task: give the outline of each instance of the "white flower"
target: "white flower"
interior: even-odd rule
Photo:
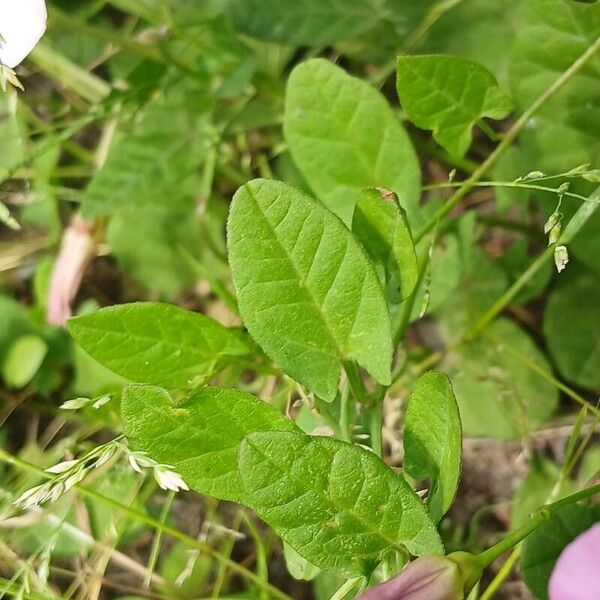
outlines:
[[[144,453],[140,452],[134,452],[128,454],[128,461],[133,470],[139,473],[143,473],[143,468],[147,468],[154,467],[157,463],[151,459],[147,458]]]
[[[46,31],[47,14],[45,0],[0,0],[0,59],[0,63],[12,69],[22,62],[33,49]]]
[[[172,471],[163,469],[159,467],[154,469],[154,476],[159,486],[164,490],[168,490],[176,492],[180,490],[189,490],[189,488],[180,475]]]
[[[77,471],[72,475],[67,478],[64,482],[64,492],[69,490],[80,482],[86,477],[87,471],[83,469]]]
[[[111,459],[115,453],[117,448],[113,445],[108,447],[99,457],[94,465],[94,468],[98,469]]]
[[[95,401],[92,405],[94,409],[98,409],[105,405],[106,404],[111,401],[111,396],[107,394],[107,395],[102,396]]]
[[[79,397],[81,398],[72,399],[67,401],[60,405],[60,409],[65,410],[78,410],[87,404],[92,401],[88,398]]]
[[[41,484],[30,489],[23,493],[18,499],[14,501],[14,504],[24,509],[35,507],[47,500],[51,492],[51,487],[47,484]]]
[[[57,464],[47,469],[46,468],[46,472],[54,474],[60,474],[65,472],[71,469],[75,465],[80,461],[76,460],[69,460]]]
[[[566,267],[569,261],[569,257],[567,247],[563,245],[559,245],[555,247],[554,256],[555,263],[558,273],[562,272]]]

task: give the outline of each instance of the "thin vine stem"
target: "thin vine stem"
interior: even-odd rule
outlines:
[[[494,578],[480,597],[479,600],[490,600],[505,580],[510,574],[521,554],[521,545],[517,545],[513,550]]]
[[[552,514],[563,508],[581,500],[600,494],[600,484],[597,484],[550,504],[540,508],[532,515],[528,523],[524,525],[490,548],[477,556],[477,560],[481,568],[484,569],[491,565],[499,557],[516,546],[533,532],[544,522],[550,518]]]
[[[583,67],[600,49],[600,35],[579,58],[574,61],[569,68],[560,75],[531,105],[515,122],[495,149],[471,176],[465,180],[454,194],[443,206],[439,208],[429,221],[415,233],[415,244],[435,227],[437,223],[449,214],[481,179],[486,172],[493,166],[500,157],[511,145],[527,124],[532,116],[559,90],[575,75],[580,71]]]
[[[363,579],[361,576],[356,578],[350,579],[345,582],[333,595],[330,600],[344,600],[348,594],[360,584]]]
[[[555,188],[534,184],[529,184],[516,181],[512,182],[490,181],[481,181],[474,183],[472,187],[492,187],[509,188],[528,189],[553,193],[559,193],[559,188]],[[440,189],[459,188],[464,184],[461,182],[443,182],[440,183],[425,185],[421,188],[425,191],[431,191]],[[566,191],[560,191],[561,195],[578,199],[584,202],[595,202],[600,203],[600,200],[594,200],[579,194]]]
[[[211,546],[189,536],[177,529],[164,524],[148,515],[142,513],[133,508],[83,485],[77,484],[75,488],[86,496],[106,505],[121,511],[133,518],[200,551],[204,553],[254,584],[267,590],[271,596],[280,600],[294,600],[289,596],[269,583],[265,583],[256,574],[234,561],[222,556]],[[48,479],[53,478],[50,474],[30,463],[12,455],[0,448],[0,461],[1,461],[29,472],[37,474]]]

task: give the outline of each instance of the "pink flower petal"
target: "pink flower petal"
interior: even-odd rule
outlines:
[[[50,286],[47,308],[47,321],[51,324],[57,326],[63,326],[72,315],[71,304],[77,293],[85,270],[93,256],[94,250],[94,245],[91,234],[92,223],[76,217],[64,233],[60,251],[53,270]]]
[[[549,600],[600,600],[600,522],[574,539],[561,553],[554,567],[549,584]]]

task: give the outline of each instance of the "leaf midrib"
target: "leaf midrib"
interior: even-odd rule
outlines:
[[[279,471],[283,473],[288,479],[297,484],[303,489],[314,492],[321,499],[327,504],[335,509],[338,514],[344,512],[350,515],[360,523],[365,526],[366,533],[375,533],[376,536],[390,546],[401,549],[402,545],[399,540],[387,537],[380,532],[375,525],[353,510],[340,507],[327,495],[318,489],[307,486],[303,480],[299,479],[293,475],[294,469],[288,470],[284,469],[273,459],[255,445],[250,438],[246,438],[246,442],[258,453],[262,456]],[[404,507],[401,500],[402,509],[404,513]],[[330,488],[328,476],[328,488]],[[363,487],[365,481],[363,478]],[[361,462],[361,470],[362,468],[362,460]]]
[[[346,357],[344,350],[340,346],[331,324],[326,316],[321,305],[317,300],[307,281],[298,268],[291,255],[282,243],[279,238],[276,231],[263,208],[259,202],[251,187],[247,185],[246,188],[248,195],[255,204],[263,219],[282,253],[287,259],[298,280],[306,291],[313,305],[317,308],[317,312],[327,332],[334,343],[334,346],[338,353],[337,359],[342,360]],[[344,256],[341,261],[340,267],[346,258],[347,245],[344,250]],[[316,253],[310,265],[309,272],[312,267],[316,258]],[[278,191],[276,202],[281,197]],[[320,241],[323,239],[323,233],[320,237]],[[324,227],[327,226],[324,219]],[[332,285],[327,292],[334,286]]]

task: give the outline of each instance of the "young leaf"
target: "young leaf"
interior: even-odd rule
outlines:
[[[600,387],[600,304],[598,300],[598,275],[583,269],[574,269],[564,274],[566,279],[560,278],[556,289],[550,294],[544,316],[544,331],[550,352],[561,374],[567,379],[578,385],[594,389]]]
[[[237,28],[249,35],[265,40],[284,44],[317,46],[328,45],[361,33],[377,25],[384,16],[381,0],[338,0],[334,2],[323,2],[323,0],[233,0],[230,5]]]
[[[495,78],[486,68],[479,64],[459,57],[438,55],[425,55],[423,56],[403,56],[398,59],[397,88],[402,105],[410,120],[420,128],[432,130],[434,138],[455,158],[462,158],[470,146],[472,139],[472,127],[484,117],[499,119],[507,116],[513,107],[510,99],[501,91]]]
[[[433,524],[420,500],[402,477],[394,472],[374,454],[359,447],[326,437],[313,437],[298,433],[265,432],[248,435],[241,445],[238,464],[250,506],[295,550],[316,566],[346,574],[364,574],[381,562],[383,554],[401,546],[418,555],[442,550],[441,542]]]
[[[181,403],[174,405],[168,393],[159,387],[134,385],[124,389],[121,412],[124,433],[135,450],[146,452],[152,460],[171,465],[187,484],[198,493],[210,495],[220,499],[246,503],[244,491],[237,468],[237,459],[240,443],[249,432],[270,430],[295,431],[297,426],[270,405],[251,395],[235,389],[209,387],[196,390]]]
[[[392,348],[389,313],[376,273],[367,256],[342,222],[319,203],[286,184],[271,180],[253,180],[239,189],[233,198],[228,224],[229,259],[238,296],[240,312],[250,333],[270,357],[291,376],[322,398],[331,401],[336,396],[342,360],[355,360],[383,385],[389,383]]]
[[[460,473],[462,450],[462,435],[460,418],[458,408],[450,380],[442,373],[431,371],[418,378],[409,400],[405,418],[404,441],[405,458],[404,463],[406,472],[415,479],[431,478],[431,487],[427,501],[432,519],[438,523],[450,507],[456,494]]]
[[[553,514],[550,519],[543,523],[524,541],[521,562],[521,567],[523,578],[538,600],[548,600],[548,584],[552,571],[557,560],[564,548],[578,536],[600,520],[600,509],[597,505],[581,504],[567,507]]]
[[[294,69],[288,81],[284,120],[284,133],[294,160],[310,186],[324,203],[347,223],[351,222],[354,207],[362,190],[369,187],[380,186],[391,189],[398,195],[400,203],[407,212],[411,224],[419,223],[420,167],[409,138],[384,97],[367,83],[348,75],[340,68],[323,59],[312,59],[301,64]]]
[[[227,357],[241,356],[251,352],[251,348],[238,333],[223,326],[209,317],[181,309],[173,305],[158,303],[133,303],[106,308],[91,314],[71,319],[68,324],[69,331],[77,343],[97,361],[117,374],[135,382],[161,385],[171,389],[188,386],[208,378]]]
[[[555,409],[558,399],[558,394],[555,386],[533,370],[525,361],[530,361],[548,372],[552,371],[548,362],[527,334],[508,319],[498,319],[488,326],[480,337],[462,346],[449,354],[445,364],[445,370],[451,378],[459,406],[463,431],[470,435],[509,439],[522,437],[545,421]]]
[[[418,279],[418,264],[411,233],[405,214],[393,192],[381,188],[364,190],[360,196],[353,216],[352,230],[375,264],[381,267],[384,273],[385,291],[389,302],[396,304],[412,294]]]

